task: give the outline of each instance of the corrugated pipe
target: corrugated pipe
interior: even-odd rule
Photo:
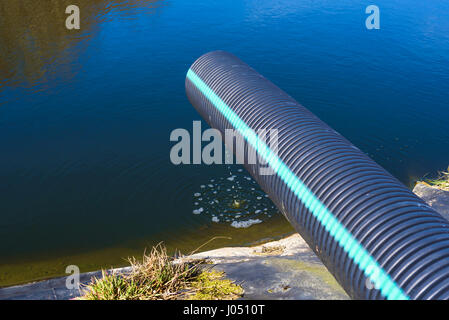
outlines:
[[[257,165],[245,164],[246,168],[351,297],[357,299],[449,299],[449,223],[440,215],[357,148],[283,91],[232,54],[220,50],[202,55],[189,69],[186,80],[186,92],[191,103],[211,127],[218,129],[224,138],[226,129],[236,129],[245,139],[248,146],[267,162],[275,174],[261,175]],[[274,151],[258,134],[259,129],[278,129],[278,150]]]

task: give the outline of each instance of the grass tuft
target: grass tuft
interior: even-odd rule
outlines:
[[[436,179],[425,179],[424,182],[425,182],[431,186],[434,187],[444,190],[449,191],[449,169],[448,167],[448,172],[440,172],[438,178]]]
[[[151,249],[149,254],[144,253],[142,260],[134,258],[128,259],[131,266],[131,271],[125,274],[112,272],[102,271],[102,277],[93,279],[84,289],[84,295],[79,299],[88,300],[163,300],[186,299],[235,299],[243,294],[243,289],[229,280],[223,279],[223,273],[207,270],[204,265],[205,260],[176,260],[168,255],[166,249],[161,243]]]

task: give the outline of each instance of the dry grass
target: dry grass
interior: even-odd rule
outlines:
[[[243,294],[242,288],[229,280],[222,279],[223,274],[206,268],[204,260],[176,260],[168,255],[165,247],[161,243],[153,248],[149,254],[144,253],[141,261],[130,257],[131,272],[124,274],[102,271],[102,278],[93,278],[90,284],[84,288],[84,295],[79,299],[88,300],[164,300],[187,299],[235,299]]]
[[[425,179],[424,182],[425,182],[431,186],[434,187],[444,190],[449,191],[449,169],[448,167],[448,172],[440,172],[438,178],[436,179]]]
[[[275,246],[262,246],[262,248],[260,252],[256,252],[256,250],[253,251],[254,254],[259,255],[279,255],[283,253],[285,249],[285,246],[279,245]]]

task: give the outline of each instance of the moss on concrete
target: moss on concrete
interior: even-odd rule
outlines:
[[[233,300],[237,299],[243,295],[244,291],[241,286],[236,284],[230,280],[224,278],[224,272],[212,271],[203,271],[195,280],[191,285],[195,289],[195,293],[187,297],[188,300]]]
[[[308,263],[303,261],[298,260],[286,259],[276,259],[275,265],[279,268],[286,271],[293,270],[303,271],[314,276],[318,278],[331,288],[334,290],[345,294],[345,292],[332,275],[324,266],[325,265],[320,265],[312,263]]]

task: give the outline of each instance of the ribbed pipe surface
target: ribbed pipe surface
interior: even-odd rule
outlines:
[[[250,147],[266,160],[276,174],[262,176],[257,165],[244,164],[246,168],[326,266],[350,296],[357,299],[449,299],[449,223],[440,215],[367,156],[287,94],[232,54],[220,50],[201,56],[189,69],[186,81],[186,92],[191,103],[212,128],[219,129],[224,137],[226,129],[236,129],[243,135]],[[278,129],[278,149],[277,153],[257,135],[259,129]]]

